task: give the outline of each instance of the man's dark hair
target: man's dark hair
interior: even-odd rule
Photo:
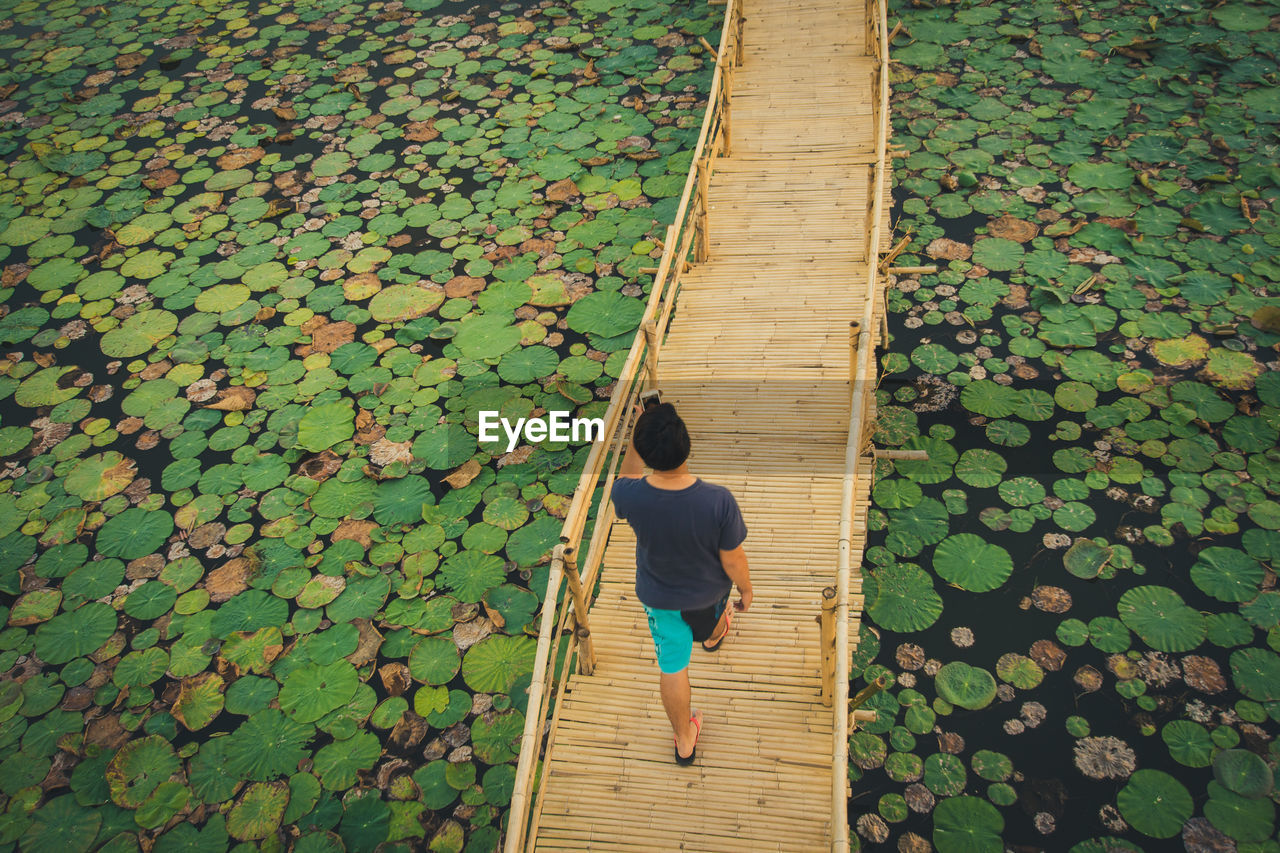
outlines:
[[[690,454],[691,445],[689,433],[683,421],[677,414],[674,406],[668,402],[647,407],[636,421],[633,436],[635,447],[645,464],[657,471],[673,470],[683,464]]]

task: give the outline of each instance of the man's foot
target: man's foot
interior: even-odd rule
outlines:
[[[686,742],[690,742],[688,754],[682,754],[679,737],[675,737],[675,760],[678,765],[687,766],[692,764],[695,759],[697,743],[699,739],[703,716],[701,711],[694,710],[689,722],[692,736],[686,735]]]
[[[730,628],[732,619],[731,615],[732,609],[727,607],[724,612],[718,625],[722,629],[715,635],[702,642],[702,646],[706,652],[715,652],[720,647],[728,633]]]

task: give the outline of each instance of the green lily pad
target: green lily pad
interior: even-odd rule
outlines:
[[[272,782],[259,782],[248,786],[240,798],[227,814],[227,832],[237,840],[246,841],[264,839],[279,827],[289,800],[289,786],[285,781]]]
[[[1117,796],[1117,805],[1122,816],[1137,831],[1154,838],[1172,838],[1180,832],[1185,821],[1191,817],[1194,811],[1194,803],[1187,789],[1172,776],[1162,771],[1150,769],[1138,769]]]
[[[934,553],[933,566],[939,577],[960,588],[973,592],[985,592],[1000,588],[1013,572],[1013,563],[1009,554],[1004,548],[988,543],[975,534],[959,533],[948,537],[938,544]]]
[[[1089,579],[1097,577],[1099,573],[1112,559],[1112,550],[1086,538],[1080,538],[1064,554],[1063,560],[1065,569],[1075,577]]]
[[[567,315],[566,320],[570,328],[581,333],[591,333],[605,337],[614,337],[636,329],[644,312],[643,302],[610,292],[594,292],[574,302]]]
[[[126,808],[137,808],[155,789],[159,784],[167,779],[178,769],[180,762],[169,743],[156,734],[129,741],[118,751],[107,766],[106,776],[111,798],[116,804]]]
[[[1264,575],[1264,569],[1254,558],[1237,549],[1211,546],[1200,552],[1190,572],[1192,580],[1202,591],[1222,601],[1241,602],[1253,599],[1257,594]]]
[[[1225,788],[1233,793],[1246,798],[1255,799],[1268,795],[1273,787],[1273,777],[1271,769],[1263,759],[1253,753],[1243,749],[1227,749],[1218,753],[1213,760],[1214,779]]]
[[[1237,649],[1231,653],[1229,661],[1233,682],[1239,691],[1249,698],[1261,702],[1269,702],[1280,700],[1280,657],[1268,649],[1258,648]]]
[[[888,630],[906,632],[923,630],[937,621],[943,610],[942,599],[934,589],[931,577],[918,566],[908,563],[885,565],[866,573],[863,588],[867,611],[876,624]]]
[[[284,679],[279,696],[279,703],[282,710],[297,722],[303,723],[314,722],[326,714],[346,704],[354,696],[360,680],[353,666],[344,660],[338,660],[324,666],[312,665],[296,669]]]
[[[117,627],[117,614],[110,606],[99,602],[88,602],[72,612],[66,612],[54,617],[37,628],[35,638],[35,652],[45,662],[55,665],[63,664],[77,657],[91,653],[101,647],[111,636]]]
[[[933,842],[939,853],[1001,853],[1004,849],[1002,838],[1005,823],[1000,813],[990,802],[970,795],[946,798],[938,804],[933,813]]]
[[[987,670],[969,665],[960,661],[952,661],[942,666],[935,677],[935,684],[939,696],[953,705],[971,710],[978,710],[987,706],[996,698],[996,680]]]
[[[312,451],[323,451],[355,435],[355,411],[346,403],[332,403],[311,408],[304,415],[298,425],[297,438],[297,446]]]
[[[1122,595],[1117,605],[1120,618],[1129,629],[1133,631],[1155,650],[1166,652],[1185,652],[1197,648],[1203,641],[1207,631],[1204,615],[1186,605],[1177,593],[1166,587],[1149,585],[1132,588]]]

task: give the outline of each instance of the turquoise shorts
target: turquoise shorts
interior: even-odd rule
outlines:
[[[700,610],[684,611],[653,608],[643,604],[653,641],[660,671],[666,675],[681,672],[691,663],[693,640],[703,641],[711,636],[728,602],[727,596],[712,607]]]

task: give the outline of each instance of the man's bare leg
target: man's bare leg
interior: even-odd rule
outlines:
[[[696,743],[697,730],[691,721],[691,693],[687,668],[676,673],[660,673],[660,690],[664,708],[674,731],[678,753],[682,756],[687,756],[692,753]]]

